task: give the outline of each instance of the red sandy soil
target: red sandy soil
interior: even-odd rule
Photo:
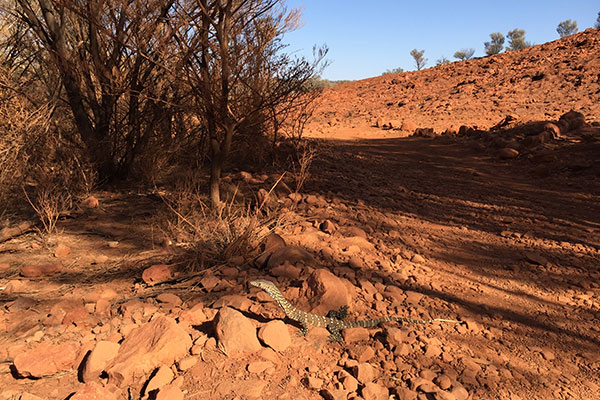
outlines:
[[[154,195],[98,191],[99,206],[59,222],[58,233],[43,236],[31,232],[0,243],[0,360],[0,399],[63,399],[86,388],[81,378],[82,357],[100,341],[121,342],[164,314],[197,343],[179,360],[153,364],[173,373],[163,382],[156,398],[217,399],[504,399],[600,399],[600,109],[600,30],[591,29],[576,35],[521,51],[414,72],[378,77],[327,89],[308,131],[319,151],[302,197],[290,196],[279,186],[285,222],[274,229],[287,243],[306,249],[313,260],[290,258],[283,267],[258,265],[252,258],[233,257],[229,262],[150,287],[141,279],[143,270],[154,264],[175,264],[181,247],[163,247],[152,218],[162,204]],[[237,310],[257,328],[284,315],[264,293],[248,287],[247,282],[258,277],[274,280],[293,304],[307,311],[319,306],[310,295],[319,291],[311,281],[322,268],[333,273],[327,287],[349,293],[350,319],[374,318],[382,315],[460,319],[464,324],[402,325],[391,323],[365,331],[346,333],[342,343],[328,343],[324,329],[313,328],[307,337],[296,337],[298,327],[287,318],[281,336],[291,335],[291,346],[273,352],[263,337],[260,350],[235,356],[215,340],[215,316],[225,304]],[[77,346],[70,364],[38,379],[21,377],[14,358],[45,343]],[[232,173],[230,180],[251,194],[272,187],[278,175],[253,179]],[[135,399],[148,378],[145,374],[118,388],[110,386],[119,381],[98,373],[98,382],[124,394],[129,388]],[[59,261],[64,267],[57,273],[24,279],[22,267]],[[579,112],[579,123],[558,119],[571,109]],[[156,298],[163,293],[176,294],[184,303]],[[193,324],[190,310],[200,310],[201,318]],[[60,243],[71,249],[66,255],[56,251]],[[108,312],[100,307],[102,296],[108,299]]]

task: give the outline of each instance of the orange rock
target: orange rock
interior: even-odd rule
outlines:
[[[163,364],[169,365],[187,355],[192,345],[191,339],[187,332],[171,318],[160,316],[129,333],[121,345],[118,355],[106,368],[109,378],[109,382],[121,387],[131,384],[133,380],[149,374],[157,367]]]
[[[71,249],[67,246],[61,243],[62,244],[58,244],[54,252],[54,256],[58,258],[63,258],[67,256],[71,253]]]
[[[99,204],[99,203],[98,199],[93,196],[89,196],[89,197],[82,201],[81,206],[89,209],[97,207]]]
[[[120,346],[118,343],[107,341],[99,341],[87,357],[84,365],[82,369],[82,377],[84,382],[91,382],[99,379],[102,372],[111,360],[112,361],[118,353]]]
[[[149,381],[145,389],[145,393],[149,393],[162,388],[166,386],[172,382],[174,378],[174,374],[171,368],[165,365],[161,365],[158,369],[154,375]]]
[[[69,399],[72,400],[118,400],[122,398],[122,394],[121,390],[113,385],[107,385],[105,386],[97,382],[89,382],[91,383],[86,383],[83,387],[76,391]]]
[[[14,367],[19,375],[25,377],[38,378],[53,375],[59,372],[71,370],[78,354],[79,344],[75,342],[71,341],[58,344],[53,344],[48,341],[44,341],[37,346],[16,356],[14,360]]]
[[[143,271],[142,276],[142,280],[147,284],[151,286],[156,284],[170,280],[174,277],[174,273],[170,267],[164,264],[158,264],[147,268]]]
[[[184,395],[180,388],[174,385],[168,385],[159,390],[159,391],[155,398],[157,400],[184,400]]]
[[[288,328],[284,322],[280,320],[272,320],[259,329],[258,336],[264,344],[279,352],[286,350],[291,344],[291,339]]]
[[[262,347],[258,340],[255,327],[252,322],[238,311],[228,307],[224,307],[218,312],[215,318],[215,330],[218,339],[228,355],[233,356],[239,355],[245,352],[254,352],[259,351]]]

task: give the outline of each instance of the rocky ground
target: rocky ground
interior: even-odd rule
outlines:
[[[226,262],[206,267],[201,258],[193,270],[181,262],[185,249],[181,238],[165,238],[155,228],[155,216],[165,205],[155,193],[101,190],[81,204],[81,209],[59,222],[57,233],[41,236],[26,225],[0,230],[0,399],[378,399],[597,399],[600,395],[600,128],[598,124],[598,60],[589,56],[600,35],[595,29],[571,37],[523,51],[404,75],[380,77],[327,90],[311,131],[318,154],[302,195],[277,184],[279,221],[250,254],[230,256]],[[258,277],[274,281],[294,306],[321,314],[348,304],[350,320],[395,315],[418,319],[455,318],[463,323],[402,324],[389,322],[377,328],[344,330],[342,343],[330,343],[326,329],[313,327],[305,338],[266,293],[247,284]],[[225,181],[250,193],[271,190],[279,174],[231,173]],[[444,75],[465,80],[441,109],[430,102],[443,95]],[[483,97],[482,75],[470,69],[498,70],[505,84],[488,83]],[[413,97],[394,90],[403,84],[368,85],[394,79],[420,87]],[[369,115],[366,110],[385,110],[392,97],[394,110],[414,110],[407,114]],[[369,100],[353,104],[330,99],[353,96]],[[336,105],[336,119],[318,121]],[[544,59],[565,70],[545,69]],[[555,91],[541,103],[548,83]],[[535,101],[529,102],[516,95],[525,92]],[[433,86],[418,86],[429,79]]]

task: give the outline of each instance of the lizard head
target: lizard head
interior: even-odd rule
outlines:
[[[256,279],[258,280],[249,281],[250,285],[260,288],[268,292],[272,292],[274,288],[276,290],[278,289],[277,288],[273,282],[267,280],[261,279]]]

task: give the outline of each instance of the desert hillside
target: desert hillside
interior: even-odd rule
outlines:
[[[385,75],[332,87],[325,90],[312,122],[309,126],[310,136],[325,137],[342,128],[360,128],[391,123],[394,128],[399,128],[410,133],[416,128],[432,128],[439,133],[449,129],[458,129],[462,124],[487,130],[509,114],[524,122],[557,119],[560,115],[572,109],[582,112],[593,122],[600,118],[600,58],[597,51],[600,46],[600,29],[589,29],[583,32],[551,42],[518,51],[504,52],[493,56],[452,63],[448,65],[397,74]]]

